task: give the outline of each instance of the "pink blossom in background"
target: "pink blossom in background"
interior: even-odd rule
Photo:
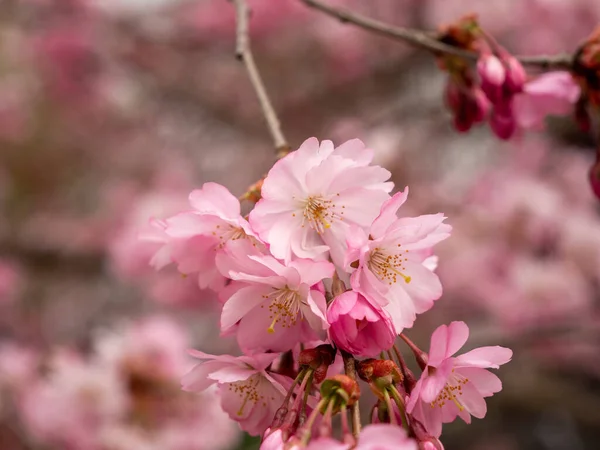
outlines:
[[[391,318],[397,332],[412,326],[418,314],[425,312],[433,306],[433,302],[441,296],[442,288],[438,278],[427,266],[428,258],[432,256],[432,247],[449,236],[451,227],[443,222],[445,218],[443,213],[413,217],[397,218],[397,211],[407,199],[408,189],[403,192],[397,193],[381,207],[381,212],[369,229],[368,233],[356,227],[348,238],[348,249],[344,264],[348,268],[357,267],[351,277],[351,283],[354,290],[360,293],[376,307],[381,307]]]
[[[317,284],[333,275],[334,267],[331,263],[323,261],[319,262],[300,259],[283,264],[271,256],[247,255],[243,247],[231,245],[230,251],[231,258],[219,257],[218,264],[221,273],[227,274],[232,281],[221,293],[220,297],[224,303],[221,318],[221,327],[224,333],[235,331],[241,349],[245,351],[283,351],[291,349],[301,342],[319,339],[328,325],[325,317],[326,303],[322,289],[317,289]]]
[[[128,400],[124,387],[120,382],[118,375],[112,368],[86,364],[84,360],[74,353],[61,351],[52,358],[50,365],[50,373],[47,379],[41,379],[33,383],[25,393],[19,405],[24,423],[33,436],[42,442],[68,449],[95,450],[100,447],[99,437],[103,424],[121,420],[128,406]]]
[[[180,325],[165,316],[156,315],[147,317],[137,323],[131,324],[123,330],[105,332],[98,341],[97,356],[104,364],[111,365],[136,372],[146,373],[165,380],[172,380],[180,377],[190,369],[191,364],[184,352],[188,345],[188,337]]]
[[[543,129],[546,116],[553,115],[566,115],[574,113],[574,107],[581,94],[580,88],[569,72],[559,72],[545,73],[529,81],[525,84],[522,92],[515,97],[514,109],[517,121],[521,128]]]
[[[253,435],[261,435],[270,424],[276,411],[281,405],[286,392],[286,378],[276,374],[269,373],[265,370],[278,355],[277,353],[235,357],[227,355],[216,356],[193,350],[189,354],[203,361],[195,366],[189,373],[182,378],[182,385],[184,390],[192,392],[202,392],[214,383],[218,385],[221,397],[221,405],[230,418],[238,423],[243,430]]]
[[[109,448],[117,450],[146,449],[187,450],[191,448],[202,450],[224,450],[231,447],[238,439],[237,427],[219,407],[220,398],[216,388],[210,388],[197,397],[180,391],[177,381],[194,364],[184,355],[189,343],[187,333],[175,322],[164,316],[154,316],[139,322],[126,324],[115,330],[104,330],[96,335],[94,342],[94,352],[87,358],[72,351],[58,349],[47,371],[38,371],[30,377],[29,388],[20,395],[17,403],[19,415],[27,430],[42,445],[77,450],[102,450]]]
[[[0,390],[7,388],[12,388],[18,394],[21,389],[26,389],[33,381],[37,374],[37,370],[40,364],[40,353],[32,348],[20,346],[12,342],[0,341]]]
[[[12,262],[0,259],[0,305],[9,304],[14,300],[22,283],[22,274],[18,267]]]
[[[456,357],[452,356],[466,343],[470,331],[464,322],[452,322],[449,326],[443,325],[437,328],[432,335],[428,360],[421,377],[412,391],[407,406],[407,411],[413,414],[425,427],[428,432],[435,437],[440,437],[442,429],[442,424],[454,421],[458,415],[468,424],[471,420],[471,415],[482,419],[488,410],[484,398],[501,391],[502,385],[498,377],[485,369],[496,368],[510,361],[512,357],[512,350],[498,346],[478,348]]]
[[[100,69],[100,65],[94,42],[93,31],[90,24],[86,27],[72,25],[65,23],[62,27],[58,26],[41,33],[33,43],[33,47],[36,58],[36,63],[40,65],[40,69],[47,72],[47,87],[51,96],[64,101],[81,104],[94,101],[95,85]]]
[[[276,163],[265,178],[262,188],[262,197],[250,214],[250,222],[261,238],[270,245],[270,252],[277,258],[289,261],[292,257],[305,258],[325,258],[329,253],[335,265],[342,265],[346,235],[350,226],[368,227],[377,214],[380,204],[387,199],[393,185],[386,181],[391,174],[381,167],[369,165],[373,157],[373,152],[357,139],[349,141],[337,147],[330,141],[319,142],[316,138],[310,138],[303,143],[297,151],[291,153]]]
[[[525,330],[529,328],[548,326],[563,322],[569,318],[583,317],[592,313],[592,293],[583,275],[574,264],[559,260],[541,261],[531,258],[522,257],[512,259],[508,264],[506,278],[503,282],[507,288],[494,294],[488,294],[485,300],[487,307],[502,324],[508,327]]]
[[[352,291],[348,291],[332,299],[327,310],[327,320],[330,326],[328,332],[331,339],[337,347],[357,356],[373,357],[385,350],[391,348],[397,335],[390,319],[383,310],[378,309],[370,303],[359,293]]]

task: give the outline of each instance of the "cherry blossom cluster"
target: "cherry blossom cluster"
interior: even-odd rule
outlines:
[[[277,162],[263,179],[244,196],[258,200],[248,215],[242,217],[240,201],[221,184],[207,183],[189,195],[191,210],[152,223],[154,232],[144,237],[161,244],[151,263],[159,269],[173,262],[184,276],[195,279],[201,288],[215,290],[221,303],[220,327],[222,336],[235,336],[243,356],[213,355],[194,350],[190,353],[201,361],[183,380],[184,390],[199,392],[217,384],[223,409],[248,433],[264,436],[263,449],[329,446],[332,440],[332,416],[340,414],[344,432],[343,443],[335,444],[340,448],[368,448],[388,442],[395,448],[438,447],[443,423],[486,415],[485,398],[501,390],[499,378],[487,371],[511,360],[512,351],[501,347],[483,347],[458,357],[452,356],[467,342],[468,328],[462,321],[441,327],[433,334],[429,354],[422,352],[401,332],[413,326],[418,315],[429,310],[442,295],[442,286],[434,271],[438,263],[433,248],[452,232],[442,213],[403,218],[397,214],[407,199],[408,188],[391,196],[390,172],[372,163],[373,151],[356,138],[340,145],[311,138]],[[358,377],[367,382],[377,397],[375,423],[360,430],[360,423],[353,422],[353,435],[348,431],[347,408],[354,408],[360,393]],[[399,334],[408,343],[424,373],[417,381],[394,344]],[[342,356],[346,374],[339,374],[335,356]]]

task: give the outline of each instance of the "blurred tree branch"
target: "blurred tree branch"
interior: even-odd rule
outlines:
[[[14,259],[24,264],[28,267],[51,271],[64,270],[81,274],[94,274],[102,271],[104,267],[105,261],[104,255],[97,253],[76,253],[64,251],[54,248],[40,248],[36,246],[14,240],[0,241],[0,256]]]
[[[477,53],[451,46],[437,40],[435,33],[420,30],[389,25],[374,19],[352,12],[348,10],[327,5],[319,0],[300,0],[309,7],[320,11],[345,23],[351,24],[386,37],[402,41],[435,54],[447,54],[474,61],[479,57]],[[541,69],[569,69],[572,65],[573,56],[569,54],[556,54],[558,55],[524,56],[517,56],[518,60],[525,65],[537,67]]]
[[[236,57],[244,63],[248,73],[251,82],[256,93],[264,116],[278,155],[286,155],[291,149],[281,129],[280,122],[270,100],[254,59],[250,46],[249,33],[249,21],[250,11],[245,0],[231,0],[236,10]]]

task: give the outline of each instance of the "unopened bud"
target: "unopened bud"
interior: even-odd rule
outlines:
[[[321,386],[321,394],[322,398],[328,398],[337,397],[338,404],[345,404],[349,407],[358,400],[360,396],[360,389],[357,381],[344,374],[338,374],[325,380]]]
[[[307,349],[300,352],[298,360],[300,367],[308,367],[314,370],[313,379],[315,383],[320,383],[326,376],[328,368],[335,360],[336,351],[330,344],[322,344],[315,348],[311,349]]]
[[[370,383],[374,383],[378,388],[383,389],[393,384],[401,383],[404,380],[402,374],[396,363],[390,360],[382,360],[370,359],[359,362],[358,371],[360,378]]]
[[[244,194],[243,193],[242,199],[250,201],[256,203],[261,199],[261,192],[262,186],[264,182],[264,178],[263,178],[250,186]]]
[[[477,65],[477,71],[482,81],[482,84],[488,84],[497,87],[501,87],[506,80],[507,72],[503,64],[498,57],[490,53],[485,53],[480,56]]]
[[[522,91],[525,83],[527,79],[527,75],[525,70],[521,63],[513,56],[508,54],[503,57],[506,67],[506,87],[509,92],[513,93],[517,93]]]

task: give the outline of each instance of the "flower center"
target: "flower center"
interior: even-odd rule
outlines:
[[[275,333],[275,324],[279,324],[283,328],[288,328],[296,324],[302,301],[301,297],[298,292],[290,289],[287,286],[283,288],[274,290],[271,294],[263,295],[263,298],[271,300],[268,307],[269,311],[269,317],[272,321],[267,331],[270,333]]]
[[[220,225],[216,225],[215,230],[212,234],[220,239],[217,248],[221,248],[230,240],[235,240],[247,238],[249,237],[244,230],[240,227],[236,227],[230,224],[226,224],[225,226]]]
[[[438,407],[441,408],[445,406],[448,401],[452,401],[458,408],[461,412],[466,408],[461,404],[462,390],[462,386],[466,384],[469,380],[469,379],[459,374],[454,373],[456,372],[452,368],[452,372],[446,384],[436,399],[431,404],[432,408]]]
[[[307,221],[311,227],[320,234],[330,227],[332,222],[337,219],[342,220],[343,211],[339,214],[335,211],[336,207],[335,203],[331,200],[325,199],[319,196],[310,196],[302,203],[304,204],[302,226],[304,227]]]
[[[371,253],[368,263],[368,269],[372,272],[382,281],[392,285],[398,281],[398,277],[401,277],[406,283],[410,283],[411,277],[404,273],[405,267],[403,266],[404,262],[408,260],[405,256],[405,254],[388,254],[379,248],[375,248]],[[402,244],[398,244],[399,248]]]
[[[229,390],[237,393],[242,400],[239,410],[237,412],[237,416],[242,416],[245,408],[248,402],[255,403],[259,401],[264,401],[264,396],[260,394],[257,388],[261,380],[260,375],[258,374],[254,374],[246,380],[235,382],[229,384]]]

